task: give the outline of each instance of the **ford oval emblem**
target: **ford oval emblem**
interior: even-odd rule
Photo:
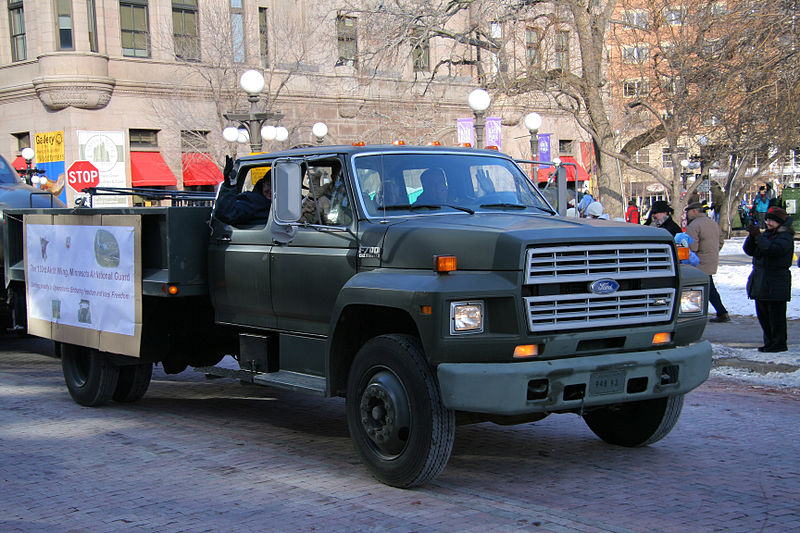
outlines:
[[[602,279],[592,282],[589,286],[589,288],[592,293],[601,295],[610,294],[616,292],[620,287],[619,283],[612,279]]]

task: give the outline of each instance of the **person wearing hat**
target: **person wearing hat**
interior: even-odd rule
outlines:
[[[755,300],[756,313],[763,332],[763,345],[757,349],[763,352],[787,352],[787,332],[786,311],[787,303],[791,298],[791,277],[790,268],[792,264],[794,249],[794,232],[791,219],[781,207],[771,207],[765,215],[765,230],[762,234],[756,226],[751,224],[747,229],[748,235],[743,245],[743,249],[746,254],[753,257],[753,269],[747,281],[747,293],[749,298]]]
[[[709,301],[716,311],[716,317],[709,320],[711,322],[729,322],[730,318],[727,311],[715,286],[713,276],[717,271],[719,259],[719,253],[724,243],[724,236],[718,224],[707,215],[705,206],[698,201],[687,205],[686,212],[688,224],[685,232],[691,237],[692,241],[689,245],[690,250],[696,253],[700,261],[698,268],[709,275]]]
[[[587,206],[585,214],[586,214],[586,218],[599,219],[610,220],[610,216],[604,212],[604,208],[602,204],[598,201],[594,201]]]
[[[766,213],[769,207],[769,199],[766,194],[766,190],[765,186],[761,186],[758,193],[754,199],[752,209],[752,211],[757,220],[759,228],[764,228]]]
[[[663,200],[656,200],[653,204],[645,224],[663,228],[670,232],[674,236],[682,232],[680,227],[671,217],[673,210],[669,204]]]

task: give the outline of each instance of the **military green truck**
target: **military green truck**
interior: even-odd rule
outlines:
[[[496,151],[461,148],[394,146],[320,146],[240,158],[226,176],[227,187],[248,191],[263,177],[272,180],[272,206],[266,224],[233,226],[223,223],[211,207],[93,208],[6,211],[6,284],[26,287],[29,333],[53,339],[70,395],[81,405],[136,401],[145,394],[155,362],[172,374],[190,367],[251,383],[346,399],[346,417],[354,447],[376,479],[395,487],[415,487],[439,475],[449,459],[457,423],[521,424],[559,413],[577,413],[603,441],[629,447],[648,445],[664,437],[675,426],[686,394],[707,379],[711,363],[711,344],[700,340],[707,318],[707,275],[679,262],[671,235],[662,229],[607,221],[564,218],[549,204],[514,160]],[[238,368],[216,366],[227,355],[235,357]]]

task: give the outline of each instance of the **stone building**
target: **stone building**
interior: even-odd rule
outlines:
[[[467,104],[467,94],[478,86],[475,67],[466,65],[426,83],[439,52],[435,41],[398,51],[399,62],[388,68],[373,68],[361,55],[360,46],[372,36],[356,17],[337,10],[332,2],[253,0],[41,0],[37,1],[7,0],[5,16],[0,16],[0,57],[0,155],[19,166],[22,147],[35,147],[37,165],[47,168],[52,187],[64,186],[62,196],[70,204],[76,196],[64,174],[74,161],[89,160],[99,169],[100,185],[132,187],[207,188],[216,183],[225,153],[247,154],[249,146],[225,143],[221,130],[233,124],[225,114],[247,112],[249,103],[237,80],[246,69],[263,71],[267,85],[258,97],[257,110],[274,116],[264,124],[286,127],[288,140],[264,142],[264,150],[270,151],[315,141],[311,133],[312,124],[322,121],[329,127],[324,144],[386,143],[401,139],[410,145],[438,141],[447,146],[459,143],[459,119],[468,124],[473,115]],[[571,117],[552,108],[497,99],[485,114],[498,127],[500,149],[516,157],[530,158],[530,135],[522,120],[528,112],[538,111],[544,119],[541,133],[551,136],[552,155],[580,157],[580,143],[589,140]]]

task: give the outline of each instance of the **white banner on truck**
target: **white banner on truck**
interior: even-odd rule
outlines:
[[[28,224],[26,242],[28,301],[29,317],[57,324],[131,336],[135,335],[136,315],[136,299],[134,253],[135,232],[133,226],[96,226]]]

